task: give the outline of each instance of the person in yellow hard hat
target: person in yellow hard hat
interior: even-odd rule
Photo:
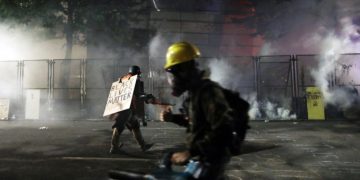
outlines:
[[[178,42],[169,47],[166,56],[166,63],[163,68],[168,72],[168,81],[173,89],[172,95],[176,96],[180,96],[190,85],[189,80],[193,77],[200,77],[200,71],[195,68],[196,63],[195,63],[194,59],[200,57],[200,53],[199,49],[195,46],[189,43],[185,42]]]
[[[183,151],[174,153],[171,158],[172,164],[183,165],[190,159],[198,157],[203,170],[196,179],[225,179],[225,168],[231,157],[228,147],[228,141],[231,137],[232,121],[232,110],[226,100],[221,86],[214,82],[204,77],[204,71],[199,70],[195,60],[200,57],[200,50],[194,45],[187,42],[178,42],[173,44],[168,48],[166,56],[166,62],[163,68],[167,71],[168,80],[174,96],[181,96],[184,92],[188,91],[188,96],[183,103],[185,114],[173,114],[170,109],[162,112],[161,121],[172,122],[188,127],[187,149]]]

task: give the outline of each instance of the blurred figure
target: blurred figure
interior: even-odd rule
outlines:
[[[112,127],[113,131],[111,141],[111,147],[109,152],[112,154],[119,153],[119,149],[122,147],[123,143],[120,143],[120,136],[126,126],[133,134],[133,135],[140,147],[142,151],[146,151],[151,148],[154,144],[147,144],[144,139],[140,130],[140,125],[139,120],[141,120],[146,127],[146,121],[144,117],[144,103],[152,103],[155,98],[150,94],[144,94],[144,85],[139,76],[141,73],[139,66],[130,66],[128,74],[119,78],[119,82],[130,79],[133,75],[138,75],[137,81],[135,87],[134,93],[131,104],[130,109],[122,111],[112,114],[109,118],[115,122]]]
[[[161,121],[172,122],[183,126],[188,127],[187,150],[180,152],[175,152],[170,159],[172,163],[178,165],[183,165],[191,159],[198,159],[201,164],[202,168],[201,174],[195,179],[210,179],[214,180],[225,179],[225,167],[231,159],[231,154],[228,148],[229,140],[232,136],[231,132],[233,119],[231,115],[232,111],[227,101],[220,85],[204,77],[204,71],[199,70],[195,61],[200,55],[199,49],[195,46],[187,42],[179,42],[171,45],[168,49],[166,56],[166,63],[164,67],[167,73],[169,83],[172,89],[172,95],[178,97],[187,91],[188,95],[183,104],[184,109],[184,114],[173,114],[170,109],[161,114]]]

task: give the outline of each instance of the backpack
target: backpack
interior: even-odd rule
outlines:
[[[229,133],[229,141],[227,141],[228,147],[232,156],[236,156],[241,154],[241,150],[242,144],[245,138],[247,130],[251,127],[247,124],[249,123],[249,119],[248,112],[250,108],[250,104],[245,100],[241,98],[239,93],[222,87],[222,86],[217,83],[210,80],[204,80],[201,89],[205,88],[209,86],[215,86],[219,87],[222,91],[224,95],[226,100],[233,111],[232,116],[232,129],[228,132],[231,132],[231,136]]]
[[[230,106],[234,111],[233,116],[233,127],[231,141],[229,141],[229,149],[232,155],[235,156],[240,154],[241,152],[241,146],[245,138],[247,130],[250,128],[248,124],[249,123],[249,119],[248,112],[250,108],[250,104],[247,101],[240,97],[239,93],[231,90],[222,88],[226,99]]]

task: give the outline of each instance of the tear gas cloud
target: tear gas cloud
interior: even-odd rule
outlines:
[[[338,70],[344,58],[344,53],[359,53],[360,47],[360,43],[352,41],[352,37],[360,35],[356,35],[358,26],[352,24],[350,18],[347,17],[340,20],[340,26],[337,31],[333,30],[334,31],[329,30],[329,31],[325,33],[321,30],[321,34],[319,31],[314,32],[313,38],[309,38],[307,42],[311,42],[311,40],[313,44],[318,44],[319,49],[317,54],[319,54],[318,59],[318,64],[317,68],[311,70],[311,75],[315,81],[315,85],[319,87],[324,97],[325,103],[335,105],[341,109],[348,108],[353,105],[355,101],[359,102],[359,97],[348,91],[348,88],[354,88],[352,87],[346,87],[358,84],[359,80],[359,69],[354,69],[355,71],[347,76],[348,79],[352,79],[352,83],[344,84],[337,84],[341,86],[331,88],[330,81],[332,77],[330,76],[337,76],[342,75],[334,71],[340,72]],[[351,66],[360,64],[358,60],[356,61],[357,56],[353,56],[355,62]]]
[[[244,93],[242,91],[242,87],[245,85],[241,83],[251,76],[253,74],[244,74],[239,67],[231,63],[225,59],[214,59],[209,62],[208,66],[211,72],[210,77],[213,81],[217,82],[224,87],[235,91],[240,92],[241,97],[247,100],[251,105],[251,107],[249,111],[249,115],[251,119],[259,119],[263,118],[273,120],[282,120],[295,119],[296,115],[291,113],[288,107],[282,106],[291,102],[284,102],[286,98],[281,95],[277,95],[277,99],[284,99],[280,104],[272,102],[268,99],[262,101],[258,101],[256,92]]]
[[[281,21],[289,23],[288,29],[282,32],[275,27],[271,30],[275,34],[283,34],[276,38],[270,38],[266,40],[261,51],[261,55],[292,54],[302,55],[303,54],[318,54],[317,59],[319,65],[311,70],[311,75],[315,82],[315,85],[321,89],[326,104],[331,104],[341,108],[347,108],[354,105],[354,101],[359,102],[359,97],[350,92],[349,89],[354,89],[353,85],[359,85],[360,79],[360,74],[358,55],[347,57],[340,54],[349,53],[360,53],[360,25],[359,21],[360,17],[360,2],[351,0],[339,1],[334,0],[324,1],[304,1],[297,0],[286,3],[284,8],[289,13],[293,12],[296,13],[296,20],[292,19],[294,16],[281,17]],[[339,84],[340,86],[332,88],[330,83],[331,77],[336,75],[336,78],[341,78],[339,72],[341,66],[349,66],[353,67],[350,72],[345,77],[349,80],[342,79],[343,83]],[[353,59],[351,64],[346,64],[345,59]],[[301,7],[306,8],[301,12]]]
[[[337,33],[331,32],[321,41],[320,40],[321,50],[320,55],[318,59],[319,63],[319,68],[312,71],[312,75],[315,80],[316,85],[320,88],[323,94],[325,102],[331,104],[340,106],[342,108],[347,108],[351,106],[354,99],[359,98],[352,94],[344,88],[330,88],[329,80],[331,75],[335,72],[341,61],[341,53],[348,53],[359,52],[360,48],[360,43],[352,41],[350,37],[355,33],[356,27],[350,22],[348,18],[346,18],[341,21],[341,31]],[[349,76],[349,78],[357,80],[360,76],[354,77]]]
[[[29,27],[19,26],[12,26],[4,24],[0,24],[0,60],[19,60],[42,59],[63,59],[65,54],[65,41],[57,39],[45,39],[43,35],[41,35],[45,33],[40,29],[29,29]],[[86,53],[85,48],[78,46],[74,46],[73,54],[73,58],[82,58],[86,57]]]
[[[17,88],[19,87],[18,70],[19,67],[17,63],[20,59],[25,61],[23,68],[24,70],[23,84],[24,88],[43,88],[47,89],[47,69],[48,65],[46,61],[26,61],[30,60],[64,59],[65,54],[65,40],[61,39],[51,39],[45,38],[45,32],[40,28],[33,28],[26,26],[16,25],[12,23],[11,25],[7,24],[0,24],[0,83],[1,89],[0,94],[0,98],[10,98],[10,112],[9,116],[15,117],[13,113],[16,113],[18,108],[16,104],[16,99],[20,92]],[[48,102],[42,99],[47,98],[47,94],[46,90],[40,90],[41,96],[40,114],[47,116],[49,113],[46,107]],[[73,58],[82,58],[86,57],[86,49],[79,46],[74,46],[73,51]],[[73,113],[64,111],[59,114],[71,114]],[[71,75],[71,79],[78,78],[74,75]],[[24,97],[24,101],[26,99],[25,95]],[[60,110],[63,107],[59,107]],[[25,94],[25,89],[23,93]]]
[[[267,31],[267,35],[260,55],[297,54],[319,54],[322,50],[318,43],[330,33],[338,34],[339,30],[346,34],[354,40],[358,39],[359,35],[359,29],[360,23],[358,22],[360,18],[360,2],[352,0],[344,0],[340,1],[336,0],[314,1],[293,0],[282,3],[278,9],[270,9],[264,5],[257,7],[257,11],[272,14],[276,10],[281,16],[274,17],[268,24],[258,27]],[[279,27],[278,23],[284,24]],[[343,22],[348,20],[348,23]]]
[[[150,85],[152,89],[150,90],[154,95],[156,97],[160,98],[160,101],[165,103],[176,104],[171,108],[174,113],[179,113],[179,109],[182,109],[182,104],[183,98],[176,98],[171,95],[171,90],[169,86],[167,81],[167,77],[166,73],[163,68],[165,61],[165,57],[167,49],[169,45],[182,39],[181,35],[171,37],[167,37],[161,33],[157,33],[151,40],[149,43],[149,55],[150,61],[149,66],[149,72],[148,77],[152,79],[152,81]],[[148,109],[150,118],[155,119],[159,119],[159,115],[161,111],[170,107],[166,106],[148,105]],[[157,90],[152,88],[157,87]]]
[[[217,82],[228,89],[240,91],[240,85],[236,83],[239,80],[243,79],[243,74],[235,67],[237,66],[233,66],[230,64],[224,59],[211,59],[208,65],[211,73],[209,78]]]
[[[236,66],[232,61],[225,58],[220,59],[211,59],[207,60],[201,59],[202,62],[200,62],[201,68],[209,70],[210,74],[210,78],[224,87],[235,91],[240,92],[241,96],[251,104],[251,108],[249,112],[251,119],[265,118],[268,119],[293,119],[297,117],[289,111],[288,106],[284,107],[280,104],[266,100],[264,102],[260,102],[257,100],[257,96],[255,92],[249,92],[243,93],[242,89],[244,85],[244,82],[248,81],[249,77],[253,76],[252,72],[245,71],[241,66]],[[167,85],[165,72],[162,67],[165,61],[166,48],[172,43],[181,40],[183,40],[181,36],[175,37],[166,37],[159,33],[152,39],[149,45],[151,71],[148,76],[156,80],[154,86],[160,87],[165,86],[165,89],[159,89],[157,93],[155,91],[155,96],[159,96],[165,101],[176,104],[173,108],[175,110],[181,108],[182,98],[175,98],[171,96],[169,86]],[[155,106],[149,106],[154,115],[158,114]],[[288,105],[291,102],[285,102],[285,98],[277,97],[279,99],[284,99],[281,103]]]
[[[51,39],[45,38],[43,30],[39,29],[31,29],[20,25],[14,26],[3,24],[0,27],[0,86],[2,87],[0,93],[0,98],[11,98],[14,102],[18,92],[16,91],[18,86],[17,73],[17,64],[18,60],[25,60],[25,65],[24,88],[47,88],[48,78],[47,61],[26,61],[31,60],[64,59],[66,43],[64,39]],[[100,92],[93,89],[105,88],[106,89],[110,87],[112,82],[127,72],[130,65],[140,65],[146,75],[146,68],[148,64],[147,54],[127,48],[117,47],[116,51],[108,49],[103,43],[96,47],[92,47],[89,49],[92,59],[88,61],[87,68],[88,90],[87,103],[91,103],[89,113],[100,112],[96,117],[100,117],[104,107],[108,92]],[[49,112],[47,98],[48,94],[47,90],[41,90],[41,110],[40,114],[48,119],[54,117],[66,119],[76,117],[82,112],[76,112],[73,107],[74,103],[70,101],[70,105],[63,102],[58,102],[58,98],[62,99],[64,95],[71,99],[76,98],[80,98],[78,94],[79,90],[74,89],[64,94],[61,89],[55,89],[55,100],[52,104],[56,110]],[[69,78],[67,84],[63,85],[59,84],[64,76],[61,71],[63,61],[55,61],[55,88],[64,87],[80,87],[80,61],[71,61],[68,67],[70,69],[68,74]],[[72,59],[81,59],[87,57],[87,47],[82,47],[78,45],[73,45]],[[120,65],[119,72],[115,72],[113,61],[106,59],[116,59],[116,65]],[[12,112],[17,107],[11,107]],[[102,99],[103,103],[95,99]],[[39,69],[47,69],[44,71],[39,71]]]
[[[15,30],[15,29],[11,30],[7,27],[3,25],[0,25],[0,60],[19,60],[25,57],[29,57],[30,55],[30,50],[25,49],[30,46],[31,42],[28,40],[28,36],[24,33],[20,33],[19,30]]]
[[[326,102],[330,103],[339,102],[342,98],[336,96],[346,96],[347,93],[340,93],[336,90],[329,89],[329,76],[339,63],[339,54],[347,52],[359,52],[359,24],[354,23],[354,17],[359,16],[360,3],[355,1],[347,0],[338,1],[334,0],[322,1],[314,1],[292,0],[283,4],[280,10],[286,11],[279,21],[274,20],[272,25],[265,28],[274,35],[272,39],[266,39],[260,55],[293,54],[321,54],[319,61],[319,68],[312,71],[316,84],[323,92]],[[166,76],[163,67],[167,47],[172,43],[181,40],[185,40],[181,34],[171,38],[166,34],[159,33],[149,41],[149,60],[143,53],[123,47],[119,47],[116,54],[104,46],[99,46],[89,51],[98,58],[117,58],[121,59],[119,63],[125,66],[136,64],[146,68],[149,64],[149,71],[142,74],[152,79],[145,88],[163,101],[178,105],[173,110],[179,109],[182,99],[172,97],[166,81]],[[264,116],[268,119],[292,119],[296,117],[288,109],[290,102],[284,97],[277,97],[281,101],[274,102],[269,99],[260,101],[256,98],[257,94],[253,92],[242,93],[242,82],[252,75],[237,68],[228,60],[224,58],[207,60],[204,67],[210,69],[212,79],[227,88],[239,91],[241,95],[251,103],[250,115],[253,119]],[[23,28],[10,28],[6,25],[0,25],[0,60],[36,59],[63,58],[65,49],[64,40],[49,40],[45,41],[39,37],[40,30],[31,31]],[[89,81],[95,81],[89,84],[89,88],[104,88],[112,82],[111,66],[104,63],[96,62],[92,67],[88,66],[93,72],[93,76],[89,76]],[[86,58],[86,52],[83,48],[78,50],[74,49],[73,58]],[[154,117],[158,114],[158,107],[149,105],[150,110]],[[352,72],[353,79],[358,79],[360,75]],[[124,72],[128,69],[124,67]]]

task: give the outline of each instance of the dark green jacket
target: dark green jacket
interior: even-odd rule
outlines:
[[[224,156],[230,156],[227,147],[228,142],[231,138],[232,120],[231,114],[233,110],[231,109],[224,96],[221,86],[214,82],[209,80],[201,80],[195,88],[189,91],[189,96],[184,103],[184,108],[189,119],[187,146],[192,156],[199,156],[203,159],[210,162],[213,161],[219,161]]]

